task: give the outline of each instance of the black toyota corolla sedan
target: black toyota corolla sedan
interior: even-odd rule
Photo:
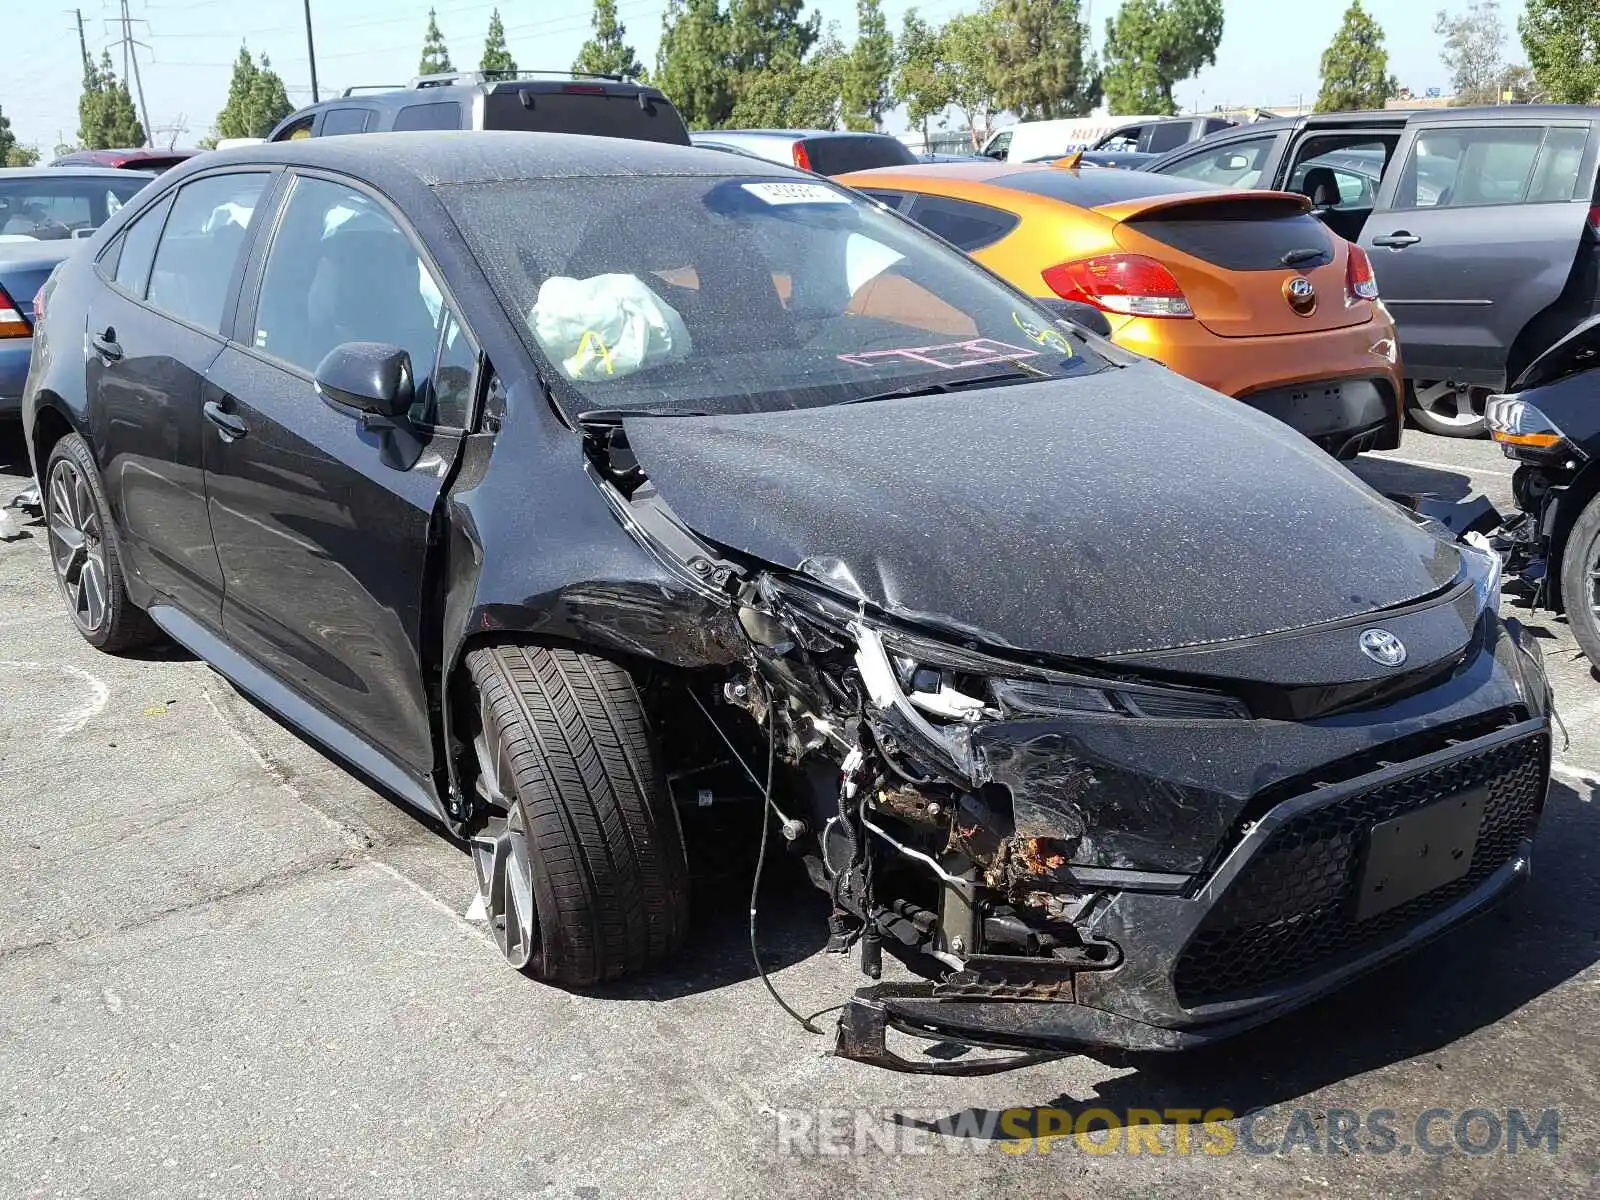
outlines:
[[[106,652],[164,633],[392,793],[472,842],[486,915],[509,962],[546,982],[577,987],[645,968],[684,943],[688,873],[678,808],[740,801],[776,825],[833,900],[831,942],[879,980],[884,945],[915,970],[861,987],[839,1020],[839,1053],[905,1070],[960,1068],[891,1052],[887,1028],[1041,1055],[1094,1044],[1172,1050],[1237,1032],[1317,996],[1478,912],[1524,876],[1549,773],[1548,689],[1534,644],[1498,611],[1499,563],[1372,491],[1284,425],[1084,333],[874,202],[809,174],[707,150],[558,135],[438,133],[319,139],[209,154],[163,176],[51,279],[25,403],[26,434],[46,500],[49,548],[73,621]]]

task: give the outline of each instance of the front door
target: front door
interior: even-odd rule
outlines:
[[[1414,379],[1452,379],[1494,387],[1504,385],[1508,353],[1524,327],[1562,295],[1577,259],[1591,200],[1594,169],[1588,122],[1562,124],[1508,119],[1505,123],[1412,126],[1396,152],[1401,169],[1389,172],[1359,241],[1372,258],[1379,287],[1396,320],[1407,376]]]
[[[231,642],[327,713],[419,775],[433,766],[423,667],[425,577],[432,515],[469,417],[478,354],[400,223],[378,199],[345,183],[305,175],[295,180],[261,274],[259,298],[208,376],[208,401],[221,418],[204,443],[210,523],[225,579],[224,628]],[[373,430],[321,400],[311,377],[328,351],[348,341],[390,342],[411,355],[418,399],[402,430]]]
[[[99,288],[89,310],[87,379],[100,419],[101,473],[110,499],[127,568],[163,602],[173,603],[214,628],[219,627],[223,579],[208,528],[203,475],[202,385],[205,374],[221,352],[251,218],[272,174],[253,172],[208,176],[195,180],[132,222],[97,265],[106,286]]]

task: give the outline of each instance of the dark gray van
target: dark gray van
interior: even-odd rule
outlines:
[[[339,97],[303,108],[281,121],[267,140],[283,141],[315,136],[425,130],[503,130],[574,133],[687,145],[690,137],[680,114],[660,90],[620,76],[528,71],[524,72],[464,72],[416,77],[404,87],[349,88]]]
[[[1243,125],[1186,145],[1148,164],[1147,170],[1235,187],[1279,188],[1306,194],[1328,227],[1367,250],[1398,328],[1408,387],[1408,412],[1423,429],[1448,436],[1475,437],[1484,431],[1484,402],[1565,334],[1600,310],[1600,198],[1596,192],[1600,108],[1558,105],[1319,114]]]

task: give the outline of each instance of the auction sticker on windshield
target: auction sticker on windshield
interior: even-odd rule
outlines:
[[[765,182],[741,184],[743,190],[770,205],[822,204],[847,205],[851,203],[848,197],[825,185],[813,183]]]

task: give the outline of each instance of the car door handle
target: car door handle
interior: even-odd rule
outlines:
[[[245,422],[238,417],[225,411],[217,401],[206,401],[203,407],[204,416],[216,426],[223,441],[231,442],[247,435],[248,427]]]
[[[91,337],[91,344],[98,355],[104,359],[112,362],[119,361],[123,356],[123,351],[116,339],[114,328],[108,327],[103,334]]]
[[[1396,249],[1402,249],[1420,242],[1422,237],[1404,231],[1398,231],[1388,235],[1375,237],[1371,243],[1375,246]]]

